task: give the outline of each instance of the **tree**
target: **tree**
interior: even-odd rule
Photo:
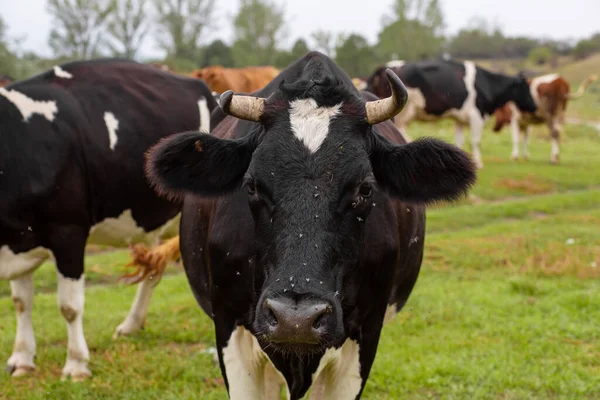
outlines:
[[[57,56],[88,59],[99,55],[105,42],[103,34],[108,20],[116,5],[116,0],[48,0],[47,9],[53,19],[53,25],[49,38],[49,45]]]
[[[553,55],[551,47],[536,47],[529,52],[528,56],[528,60],[536,65],[542,65],[546,64],[551,61]]]
[[[369,75],[375,67],[377,61],[374,49],[369,44],[363,36],[356,34],[351,34],[343,39],[340,44],[336,47],[336,61],[345,71],[351,77],[363,77]]]
[[[412,60],[428,58],[440,53],[444,40],[443,34],[444,24],[443,14],[438,0],[395,0],[392,6],[392,16],[383,16],[382,21],[384,26],[379,35],[378,52],[383,59],[408,59]]]
[[[113,41],[108,44],[114,54],[128,58],[133,59],[141,46],[148,31],[148,27],[147,0],[118,0],[117,5],[108,24],[108,32]]]
[[[312,33],[311,37],[315,43],[315,48],[330,57],[334,57],[335,45],[336,37],[332,32],[323,30],[319,30]]]
[[[307,54],[310,50],[305,40],[301,38],[296,40],[290,51],[285,50],[279,51],[275,62],[275,66],[279,68],[284,68],[293,62]]]
[[[18,58],[11,48],[11,44],[9,39],[6,34],[6,25],[3,18],[0,15],[0,75],[6,75],[13,79],[17,79],[18,69]]]
[[[286,33],[284,29],[285,13],[283,6],[279,6],[271,0],[241,0],[241,6],[233,21],[234,31],[233,58],[237,66],[260,65],[274,65],[277,55],[277,44],[285,38]]]
[[[204,48],[200,66],[203,67],[211,65],[221,65],[225,67],[233,67],[234,65],[232,51],[230,47],[220,39],[217,39]]]
[[[156,33],[156,39],[160,48],[166,51],[169,58],[179,58],[191,60],[196,60],[199,55],[201,34],[210,28],[214,10],[215,0],[153,0],[155,11],[157,15],[157,21],[158,27]]]

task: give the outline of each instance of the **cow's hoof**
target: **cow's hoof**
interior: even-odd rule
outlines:
[[[69,371],[63,371],[61,379],[62,381],[66,381],[70,379],[73,382],[82,382],[86,380],[91,377],[91,373],[88,368],[84,366],[81,366],[76,369]]]
[[[18,367],[15,365],[10,365],[10,364],[6,366],[6,371],[10,376],[15,378],[30,375],[35,370],[35,366],[22,366]]]
[[[127,336],[132,334],[142,329],[143,329],[143,324],[138,324],[130,322],[127,319],[126,321],[119,325],[116,329],[112,337],[114,341],[120,337],[121,336]]]

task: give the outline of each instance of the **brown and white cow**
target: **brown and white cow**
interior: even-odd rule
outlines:
[[[536,77],[528,80],[530,87],[531,94],[538,107],[535,113],[520,110],[514,102],[509,102],[494,112],[495,121],[494,131],[499,132],[505,124],[510,124],[513,144],[512,156],[515,160],[519,158],[521,132],[523,136],[522,154],[525,159],[529,159],[528,142],[530,125],[544,123],[549,127],[552,144],[551,163],[557,164],[559,159],[559,145],[560,137],[564,124],[566,108],[568,100],[574,100],[581,97],[588,86],[598,78],[594,75],[589,76],[580,86],[576,93],[570,93],[570,85],[563,77],[554,73]]]

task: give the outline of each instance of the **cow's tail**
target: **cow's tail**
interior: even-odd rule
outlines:
[[[570,100],[575,100],[581,97],[584,93],[588,86],[589,86],[595,81],[598,79],[598,75],[593,74],[589,76],[581,83],[576,93],[569,93],[568,98]]]
[[[133,272],[122,276],[119,278],[130,284],[136,284],[147,278],[160,279],[168,263],[175,261],[181,257],[180,248],[180,237],[176,236],[153,248],[149,248],[142,244],[131,245],[132,259],[126,266],[136,268]]]

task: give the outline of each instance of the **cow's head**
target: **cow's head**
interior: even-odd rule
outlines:
[[[537,109],[537,105],[534,100],[531,94],[529,81],[527,79],[523,74],[519,74],[515,79],[511,80],[507,93],[507,101],[513,100],[519,109],[526,112],[535,113]],[[507,102],[504,100],[503,104]]]
[[[329,77],[285,82],[268,98],[234,95],[230,90],[221,96],[221,106],[226,113],[240,119],[256,122],[241,139],[229,140],[194,132],[183,133],[166,138],[150,151],[147,165],[149,177],[159,192],[178,194],[191,193],[202,196],[219,196],[245,189],[254,222],[257,245],[256,264],[264,276],[255,310],[254,329],[257,335],[274,348],[299,351],[317,351],[344,338],[344,310],[354,310],[357,297],[345,296],[349,281],[358,281],[368,273],[359,262],[364,246],[366,225],[376,205],[385,207],[390,197],[416,203],[455,199],[465,193],[475,180],[475,167],[467,153],[438,139],[420,139],[404,145],[393,144],[380,135],[374,125],[391,118],[401,111],[407,99],[406,88],[389,68],[386,73],[392,95],[381,100],[365,102],[349,81]]]
[[[376,68],[375,72],[367,79],[366,84],[366,90],[381,98],[389,97],[391,95],[389,86],[386,82],[386,71],[388,68],[384,66],[379,66],[381,67]]]

